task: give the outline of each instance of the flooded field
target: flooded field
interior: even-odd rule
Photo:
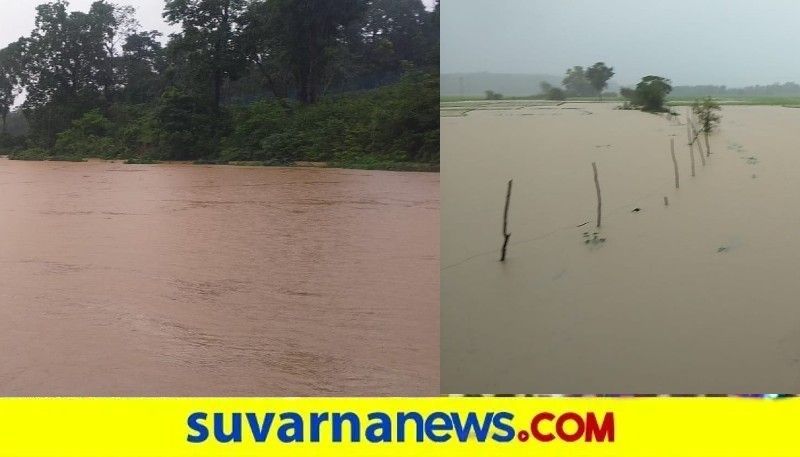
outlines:
[[[0,161],[0,395],[180,395],[203,396],[248,395],[433,395],[439,392],[439,174],[344,170],[170,165],[140,166],[101,162],[79,163]]]
[[[668,119],[635,111],[612,110],[614,104],[569,103],[558,106],[525,103],[454,105],[443,108],[442,245],[442,383],[444,392],[571,392],[688,393],[795,392],[800,384],[800,235],[800,154],[798,150],[800,109],[753,106],[724,106],[721,130],[711,138],[712,154],[704,168],[696,155],[696,176],[691,178],[685,119]],[[502,214],[507,180],[514,179],[510,211],[511,240],[506,263],[498,262],[502,238]],[[595,230],[596,198],[591,163],[597,162],[604,209],[602,229]],[[675,137],[681,188],[675,189],[669,139]]]

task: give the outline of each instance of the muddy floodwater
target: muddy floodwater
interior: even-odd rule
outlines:
[[[439,174],[347,170],[169,165],[128,165],[104,162],[74,163],[0,161],[0,395],[431,395],[439,392]]]
[[[696,176],[692,178],[684,117],[673,119],[637,112],[612,109],[615,104],[569,103],[558,106],[507,102],[448,107],[442,111],[442,381],[445,392],[621,393],[796,392],[800,383],[800,108],[733,106],[723,108],[721,129],[711,137],[712,154],[703,168],[695,148]],[[510,211],[508,261],[499,263],[506,181],[514,178]],[[595,230],[596,198],[591,163],[597,162],[604,209],[601,230]],[[675,189],[669,138],[675,138],[681,188]]]

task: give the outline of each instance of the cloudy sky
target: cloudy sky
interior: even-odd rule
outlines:
[[[800,80],[800,61],[795,55],[800,43],[800,0],[672,0],[666,1],[640,0],[446,0],[442,2],[442,72],[467,72],[541,73],[562,75],[567,67],[603,61],[615,67],[617,75],[614,80],[623,84],[634,82],[648,74],[664,75],[677,84],[722,84],[736,86]]]
[[[4,46],[24,35],[28,35],[34,26],[35,8],[38,4],[45,3],[45,0],[0,0],[2,4],[2,15],[0,15],[0,46]],[[163,10],[164,0],[134,0],[130,1],[115,1],[114,3],[133,5],[137,10],[137,17],[144,30],[158,30],[166,35],[173,30],[170,26],[166,24],[161,16]],[[70,10],[76,10],[87,11],[94,0],[70,0]]]

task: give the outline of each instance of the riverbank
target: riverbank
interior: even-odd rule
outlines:
[[[164,161],[133,159],[120,160],[111,159],[76,157],[62,157],[21,151],[14,153],[0,154],[0,158],[5,158],[9,160],[30,161],[77,162],[85,162],[94,161],[135,165],[170,164],[217,165],[259,167],[327,168],[366,170],[425,172],[440,172],[440,165],[436,163],[376,161],[332,162],[321,162],[297,161],[290,163],[281,163],[258,161]]]

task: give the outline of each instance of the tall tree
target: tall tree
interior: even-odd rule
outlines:
[[[163,75],[166,70],[167,64],[164,50],[158,39],[161,35],[158,31],[150,31],[128,35],[125,42],[122,46],[122,54],[119,58],[120,83],[123,87],[123,99],[128,102],[141,103],[156,99],[160,96],[164,88]]]
[[[182,32],[175,36],[173,50],[177,53],[185,56],[186,63],[193,68],[192,77],[196,79],[210,79],[213,105],[217,112],[221,104],[223,83],[228,79],[236,79],[244,68],[243,55],[238,48],[240,41],[236,38],[240,31],[241,21],[247,2],[243,0],[167,0],[163,15],[171,25],[181,24]]]
[[[239,36],[240,42],[240,48],[249,61],[255,66],[266,88],[278,99],[284,99],[288,97],[292,86],[293,76],[291,70],[283,64],[286,59],[286,49],[282,42],[275,37],[272,31],[270,5],[264,1],[254,1],[249,4],[242,18],[242,29]]]
[[[298,100],[306,104],[315,103],[323,91],[339,48],[344,44],[345,31],[349,25],[361,18],[367,6],[366,0],[270,0],[268,11],[270,18],[270,31],[278,47],[283,50],[281,57],[282,63],[292,72]]]
[[[20,84],[21,84],[19,72],[19,59],[20,55],[17,43],[13,43],[0,51],[0,116],[2,119],[2,135],[7,134],[7,119],[21,90]]]
[[[566,89],[567,93],[574,96],[584,96],[593,94],[593,89],[586,75],[584,68],[581,66],[575,66],[572,68],[568,69],[562,83]]]
[[[130,6],[122,6],[102,0],[92,3],[88,15],[91,21],[90,33],[94,34],[95,40],[101,43],[104,51],[101,66],[98,70],[96,77],[97,81],[101,88],[106,101],[111,102],[119,89],[121,84],[118,66],[118,54],[128,36],[136,34],[139,27],[139,24],[135,17],[135,9]]]
[[[608,87],[608,82],[614,74],[613,67],[606,66],[604,62],[597,62],[586,70],[585,75],[589,82],[596,92],[602,102],[602,92]]]

